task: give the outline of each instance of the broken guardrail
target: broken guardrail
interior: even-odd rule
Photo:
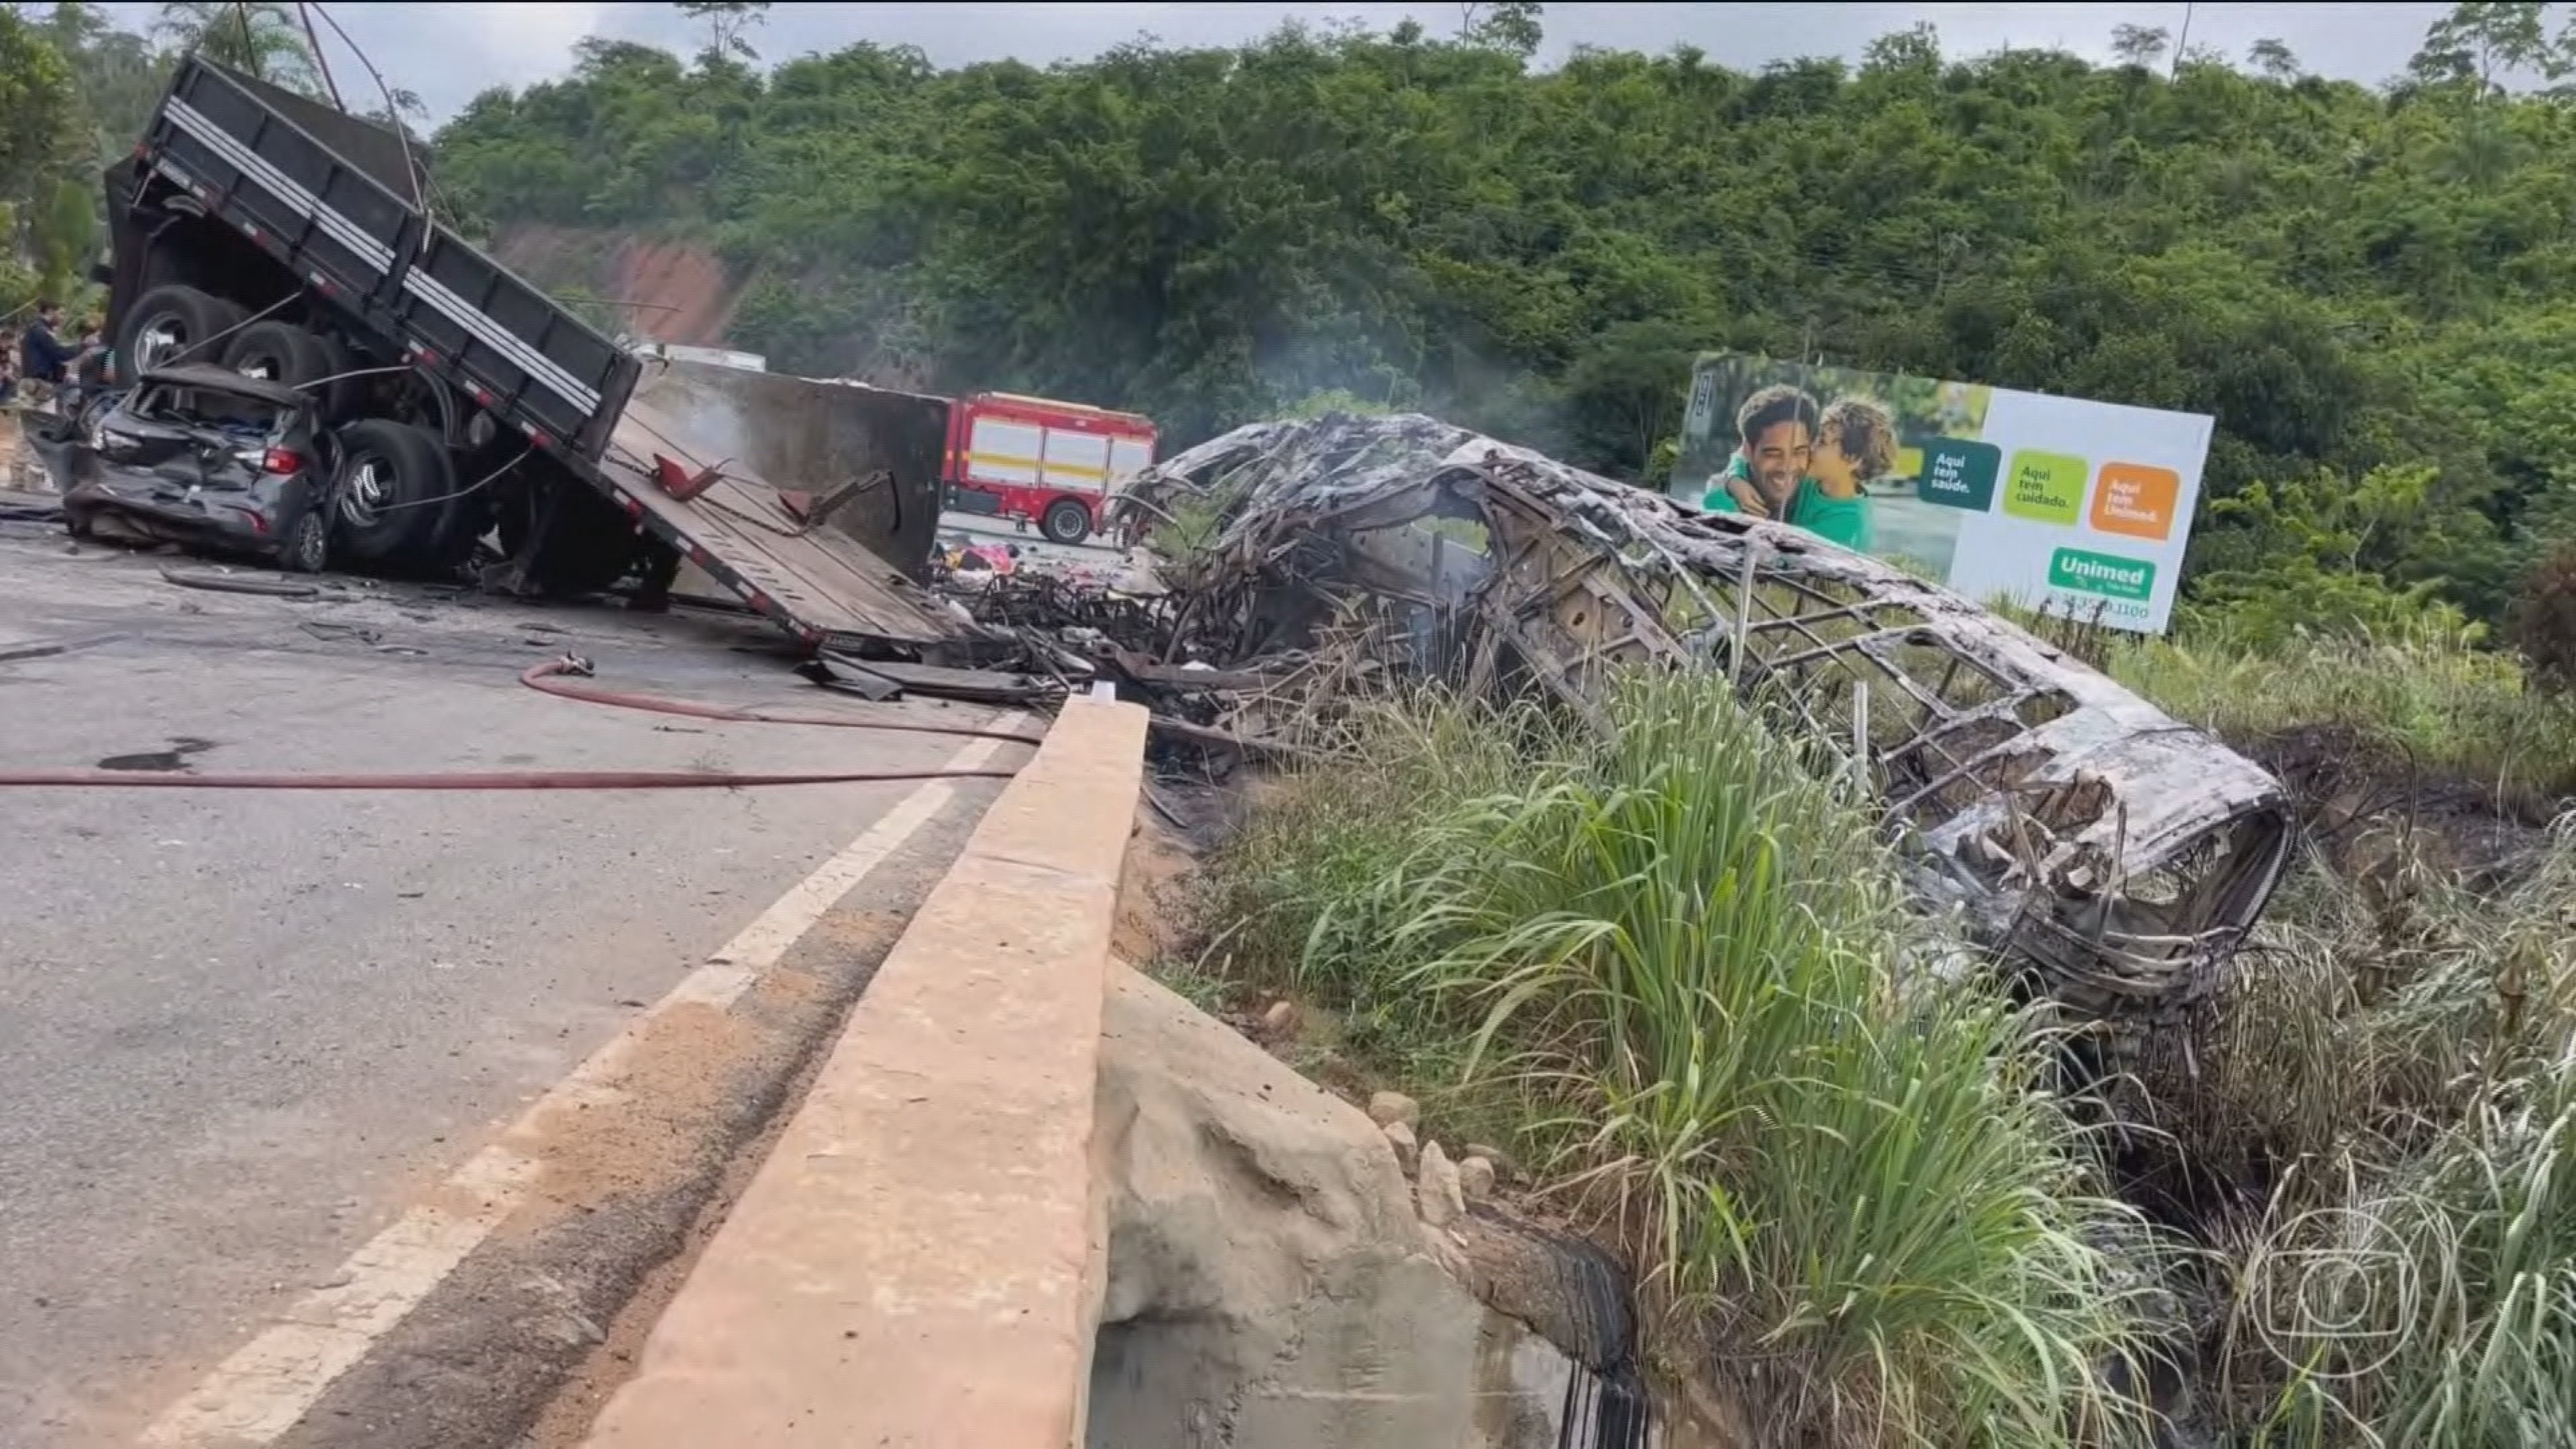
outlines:
[[[2270,897],[2288,855],[2290,816],[2280,785],[2258,766],[2012,623],[1900,570],[1778,524],[1705,513],[1425,417],[1334,417],[1246,426],[1170,458],[1133,481],[1116,520],[1185,534],[1161,568],[1182,609],[1166,656],[1231,661],[1289,658],[1313,679],[1320,640],[1346,629],[1355,602],[1375,603],[1394,626],[1370,631],[1381,668],[1443,667],[1475,692],[1538,686],[1586,714],[1609,670],[1644,665],[1728,670],[1744,689],[1782,698],[1808,730],[1865,760],[1916,891],[1935,907],[1957,906],[1973,936],[2029,969],[2071,1013],[2103,1023],[2156,1024],[2207,998]]]

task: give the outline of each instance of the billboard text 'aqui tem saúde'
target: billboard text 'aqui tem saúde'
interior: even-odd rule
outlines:
[[[1940,582],[1974,600],[2010,597],[2026,604],[2131,630],[2161,633],[2169,620],[2213,426],[2212,418],[1958,382],[1789,363],[1749,354],[1709,353],[1695,367],[1671,493],[1688,504],[1734,507],[1710,490],[1751,489],[1772,515],[1799,524],[1802,505],[1836,522],[1816,529]],[[1761,423],[1764,438],[1743,438],[1746,423]],[[1858,496],[1857,509],[1820,500]]]

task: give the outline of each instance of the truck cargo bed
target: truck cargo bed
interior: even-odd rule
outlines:
[[[681,436],[680,424],[649,401],[629,401],[614,430],[600,469],[612,497],[639,523],[679,548],[684,557],[805,643],[848,649],[873,639],[926,648],[966,644],[979,633],[892,564],[829,526],[810,530],[782,507],[775,487],[726,458],[710,456]],[[693,476],[720,464],[721,478],[685,502],[663,490],[657,480],[657,454]]]

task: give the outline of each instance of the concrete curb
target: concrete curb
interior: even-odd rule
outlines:
[[[1119,877],[1140,785],[1146,714],[1139,706],[1070,699],[1031,764],[1007,787],[881,967],[808,1095],[649,1337],[636,1372],[593,1422],[587,1449],[740,1449],[847,1444],[900,1449],[1061,1449],[1079,1443],[1099,1293],[1091,1146],[1100,1026]]]

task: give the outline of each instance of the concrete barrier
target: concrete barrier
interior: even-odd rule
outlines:
[[[1146,714],[1139,706],[1071,699],[1032,762],[1004,791],[882,966],[800,1107],[650,1335],[635,1374],[602,1409],[585,1443],[593,1449],[756,1449],[850,1445],[881,1449],[1062,1449],[1079,1444],[1099,1299],[1091,1144],[1103,1001],[1118,882],[1140,786]]]

